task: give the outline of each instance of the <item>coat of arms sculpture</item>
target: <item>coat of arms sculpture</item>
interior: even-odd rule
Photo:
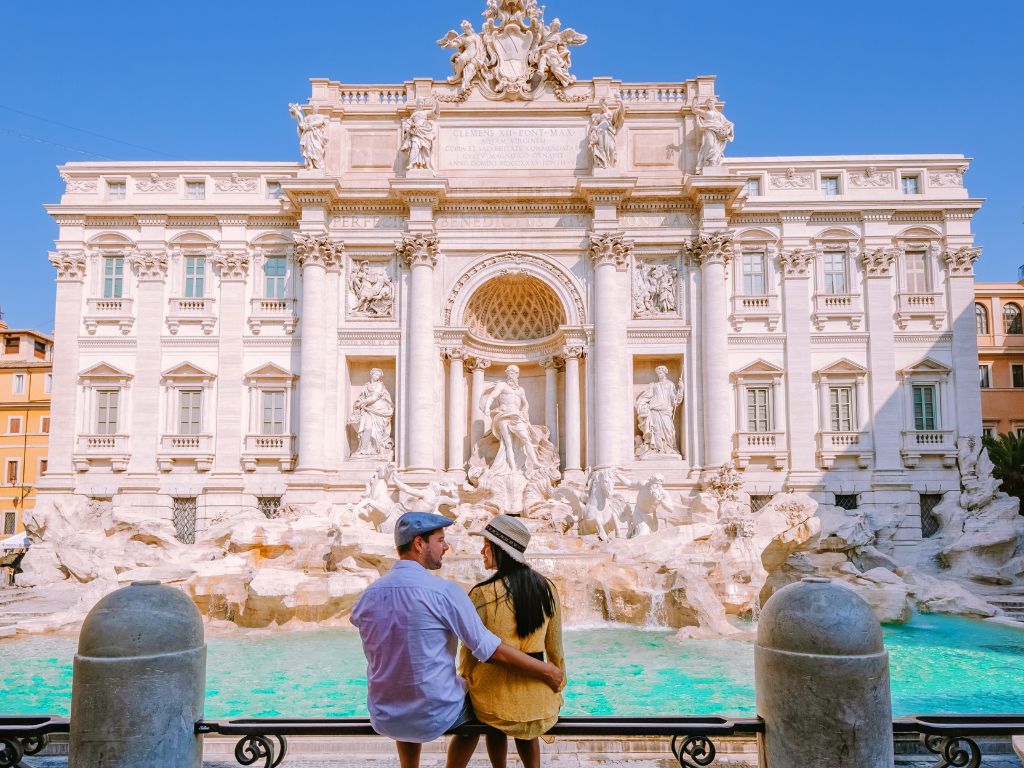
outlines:
[[[482,29],[478,34],[468,20],[461,23],[461,34],[452,29],[438,44],[456,51],[452,57],[453,73],[448,82],[458,87],[457,100],[463,100],[478,86],[489,99],[532,99],[540,93],[546,83],[551,82],[556,93],[562,93],[576,81],[571,72],[571,47],[585,44],[587,37],[570,28],[563,29],[557,17],[549,24],[545,23],[543,11],[534,0],[488,0]]]

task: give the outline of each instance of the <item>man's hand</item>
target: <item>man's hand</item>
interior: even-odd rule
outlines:
[[[542,681],[556,692],[561,689],[564,678],[562,670],[556,665],[542,661],[519,651],[506,643],[502,643],[489,659],[487,663],[494,663],[512,668],[529,677]]]
[[[545,674],[542,679],[554,692],[558,692],[561,688],[564,679],[564,675],[561,669],[556,665],[549,663],[545,663]]]

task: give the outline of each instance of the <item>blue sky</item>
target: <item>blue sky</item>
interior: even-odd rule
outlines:
[[[465,17],[478,24],[485,0],[363,2],[269,1],[82,2],[8,0],[0,5],[0,149],[5,177],[0,187],[0,257],[4,266],[0,300],[9,324],[53,329],[53,272],[46,258],[57,230],[41,205],[58,201],[62,188],[55,166],[70,160],[298,160],[297,141],[286,103],[307,100],[309,77],[326,77],[352,83],[399,83],[417,76],[444,78],[451,72],[447,54],[434,42]],[[1024,85],[1020,31],[1024,26],[1024,2],[905,0],[846,2],[691,2],[687,0],[546,0],[547,14],[591,37],[573,56],[577,77],[608,76],[634,82],[677,80],[714,73],[737,134],[728,156],[876,153],[962,153],[975,159],[965,180],[971,195],[988,199],[975,221],[976,242],[986,250],[977,270],[979,281],[1015,280],[1017,266],[1024,263]]]

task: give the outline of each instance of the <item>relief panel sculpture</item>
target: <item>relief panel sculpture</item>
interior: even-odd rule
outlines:
[[[349,293],[349,315],[354,317],[381,319],[394,317],[395,284],[385,267],[373,266],[367,261],[353,262],[348,283]]]
[[[637,260],[634,266],[632,295],[633,305],[633,317],[639,318],[670,314],[676,314],[678,310],[677,293],[677,284],[678,270],[674,265],[663,263],[647,263]]]

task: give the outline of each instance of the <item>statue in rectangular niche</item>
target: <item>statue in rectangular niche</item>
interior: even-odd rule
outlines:
[[[636,445],[635,454],[638,459],[651,458],[657,456],[679,456],[675,423],[675,412],[684,399],[682,377],[677,384],[668,379],[668,368],[662,364],[655,368],[656,380],[650,383],[636,398],[636,411],[640,434],[635,440]]]
[[[372,457],[391,458],[394,446],[392,435],[392,419],[395,411],[392,398],[383,381],[383,372],[379,367],[370,370],[370,381],[363,386],[354,404],[348,422],[358,437],[358,446],[354,457]]]

